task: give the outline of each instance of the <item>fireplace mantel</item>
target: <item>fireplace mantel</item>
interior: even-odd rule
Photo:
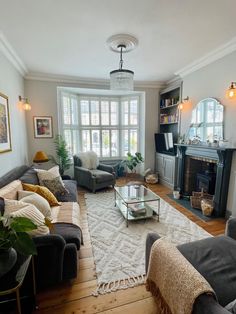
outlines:
[[[176,144],[177,150],[178,165],[177,178],[177,187],[182,193],[184,190],[184,183],[185,161],[185,157],[188,156],[198,158],[206,161],[213,162],[217,164],[216,180],[215,195],[214,199],[215,205],[215,215],[219,217],[225,217],[227,201],[229,183],[231,167],[232,157],[233,152],[236,148],[213,147],[194,145],[180,144]]]

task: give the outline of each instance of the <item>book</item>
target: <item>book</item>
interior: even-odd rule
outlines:
[[[134,204],[129,204],[128,208],[129,208],[131,212],[139,213],[141,212],[145,212],[146,210],[145,205],[142,203],[136,203]]]

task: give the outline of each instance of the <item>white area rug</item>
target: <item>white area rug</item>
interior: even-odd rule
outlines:
[[[165,237],[175,244],[180,244],[197,240],[211,236],[211,235],[191,221],[185,216],[161,199],[160,208],[160,219],[159,223],[155,218],[130,222],[128,229],[124,219],[118,208],[114,207],[114,192],[106,192],[108,193],[85,194],[89,227],[96,269],[98,284],[98,288],[95,294],[101,294],[138,285],[144,283],[145,277],[145,245],[146,237],[149,232],[157,232],[160,236]],[[152,207],[158,206],[153,202]]]

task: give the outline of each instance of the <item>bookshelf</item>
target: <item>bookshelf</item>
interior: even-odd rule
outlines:
[[[160,133],[166,133],[170,132],[173,133],[173,139],[174,143],[177,143],[179,130],[179,111],[178,106],[181,100],[181,95],[182,85],[181,83],[177,84],[178,85],[168,87],[161,91],[160,96],[160,108],[159,106],[160,112],[159,122],[160,128]]]

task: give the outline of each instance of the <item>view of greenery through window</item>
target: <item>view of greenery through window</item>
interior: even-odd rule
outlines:
[[[68,147],[72,154],[78,153],[80,151],[86,151],[93,150],[101,157],[107,158],[114,157],[121,157],[126,156],[127,152],[134,153],[138,151],[139,125],[139,96],[116,97],[90,96],[80,96],[62,93],[60,113],[61,121],[61,129],[67,143]]]

